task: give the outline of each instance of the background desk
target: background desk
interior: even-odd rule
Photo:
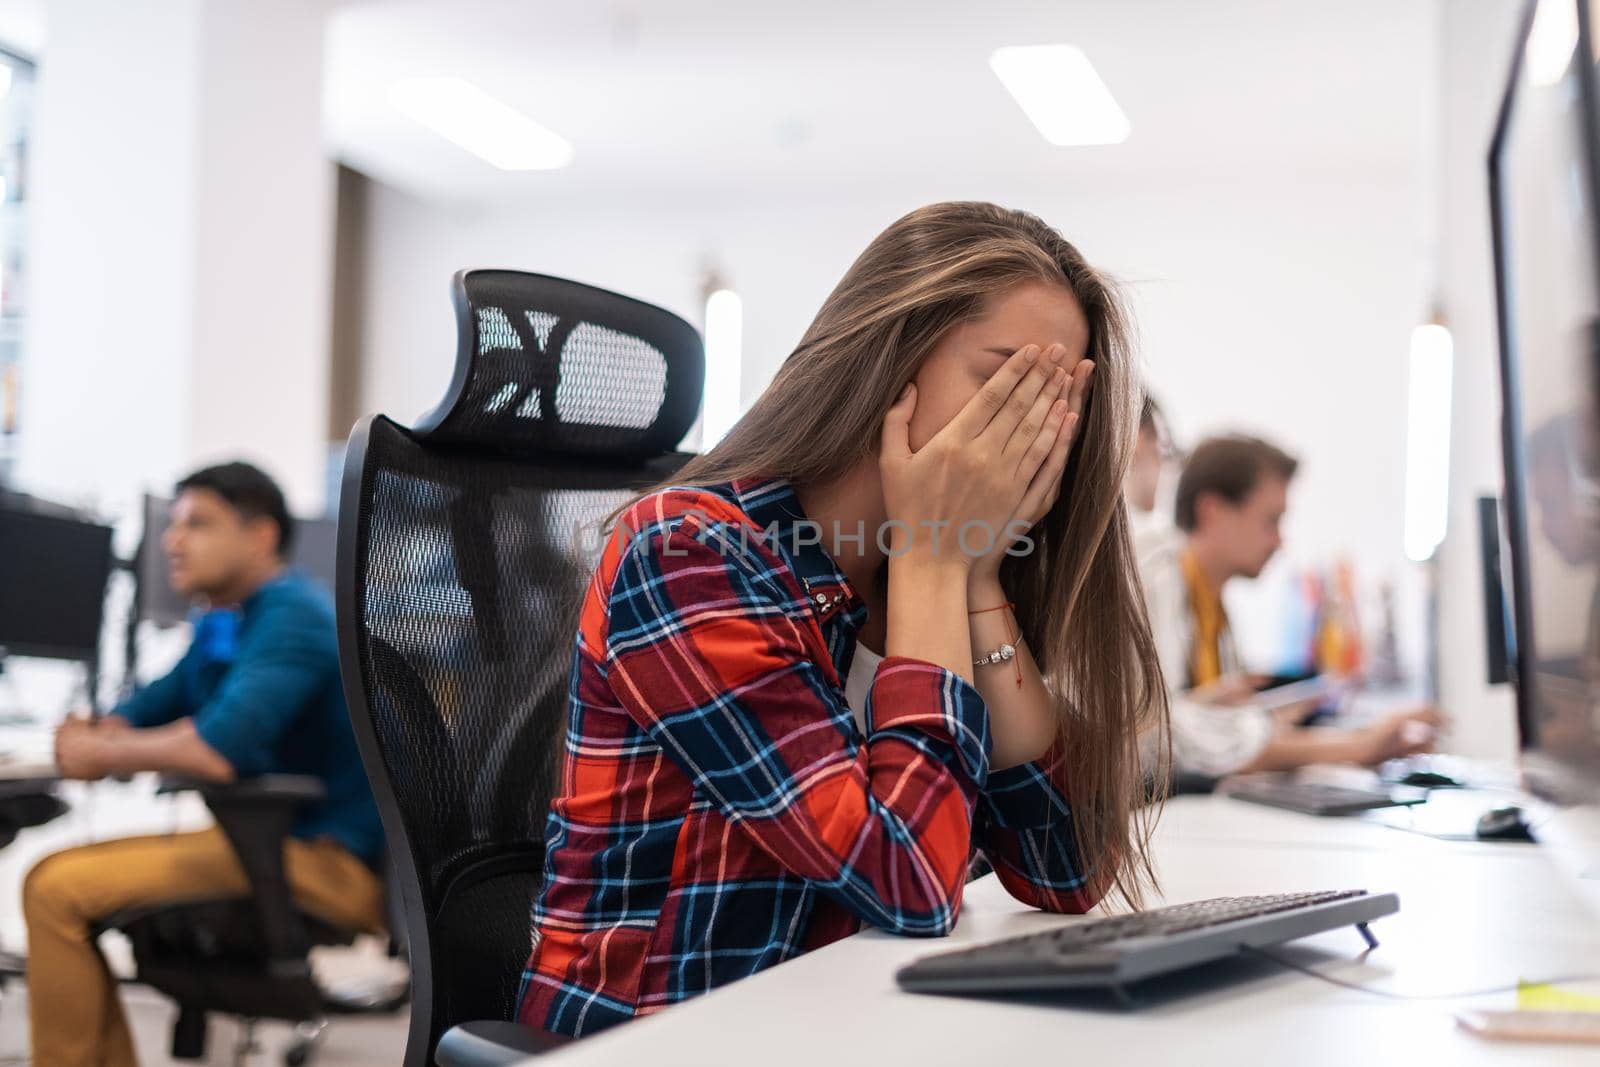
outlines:
[[[577,1043],[561,1054],[528,1065],[756,1063],[763,1067],[824,1067],[844,1063],[931,1065],[1114,1064],[1252,1067],[1256,1064],[1433,1064],[1600,1065],[1600,1047],[1489,1043],[1457,1030],[1452,1014],[1465,1007],[1513,1007],[1514,993],[1441,1001],[1401,1002],[1343,989],[1256,958],[1210,968],[1148,988],[1142,1008],[1126,1012],[1102,996],[1067,996],[1026,1003],[906,994],[894,985],[895,968],[922,954],[1077,920],[1044,914],[1017,904],[991,875],[968,886],[961,920],[949,940],[913,940],[867,931],[696,1000]],[[1362,961],[1362,940],[1352,928],[1332,932],[1276,950],[1341,978],[1404,993],[1456,992],[1571,975],[1600,975],[1600,925],[1537,847],[1519,844],[1445,842],[1352,820],[1321,820],[1216,797],[1181,797],[1170,801],[1155,841],[1164,901],[1350,886],[1399,892],[1402,911],[1373,925],[1382,946]],[[1600,980],[1562,983],[1569,988],[1600,993]]]

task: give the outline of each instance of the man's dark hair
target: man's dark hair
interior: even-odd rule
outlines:
[[[1264,475],[1275,475],[1286,481],[1292,479],[1298,468],[1298,461],[1274,445],[1261,439],[1243,435],[1229,435],[1206,439],[1193,449],[1180,477],[1176,493],[1175,518],[1179,529],[1191,533],[1197,525],[1196,504],[1201,493],[1215,493],[1237,507],[1257,486]]]
[[[271,477],[253,465],[242,462],[232,462],[204,468],[191,473],[176,484],[177,495],[192,489],[208,490],[216,493],[246,520],[266,517],[278,527],[277,556],[286,558],[293,541],[294,526],[281,490]]]

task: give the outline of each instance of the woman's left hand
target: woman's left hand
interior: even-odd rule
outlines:
[[[1053,441],[1042,434],[1033,447],[1050,452],[1031,480],[1011,520],[997,533],[991,550],[975,561],[970,571],[969,588],[974,584],[996,580],[1007,549],[1011,544],[1043,518],[1058,499],[1064,472],[1081,420],[1094,369],[1093,361],[1082,359],[1073,369],[1067,388],[1068,411]]]

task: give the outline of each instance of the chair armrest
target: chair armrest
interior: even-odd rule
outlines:
[[[28,792],[17,791],[8,793],[0,791],[0,849],[13,841],[21,829],[37,826],[52,820],[67,810],[67,805],[56,795],[50,791]]]
[[[268,959],[268,969],[275,975],[299,974],[308,971],[309,937],[293,904],[283,865],[283,848],[300,806],[326,796],[325,784],[311,776],[265,775],[224,784],[188,779],[164,778],[159,792],[196,791],[204,798],[218,825],[234,849],[250,883]]]
[[[200,792],[210,805],[214,799],[224,803],[255,801],[279,801],[293,808],[307,802],[323,799],[327,793],[322,780],[306,775],[282,775],[270,774],[249,778],[243,778],[230,783],[221,783],[177,776],[163,776],[158,787],[158,793],[193,791]]]
[[[473,1021],[453,1027],[441,1037],[435,1053],[435,1063],[440,1067],[510,1067],[530,1057],[554,1051],[570,1043],[572,1038],[512,1022],[500,1021]]]

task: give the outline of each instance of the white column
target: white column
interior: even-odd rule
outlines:
[[[335,168],[324,153],[321,127],[322,45],[326,5],[319,0],[205,0],[199,71],[193,389],[189,411],[191,462],[246,455],[277,476],[298,513],[316,513],[323,505],[327,444],[334,182]]]
[[[298,512],[319,510],[324,498],[332,171],[321,144],[321,59],[324,7],[316,0],[166,0],[159,4],[129,4],[115,0],[59,0],[48,8],[48,39],[41,60],[32,192],[29,334],[23,371],[19,478],[24,489],[122,512],[144,487],[166,492],[174,478],[197,464],[236,456],[256,461],[280,479]]]

